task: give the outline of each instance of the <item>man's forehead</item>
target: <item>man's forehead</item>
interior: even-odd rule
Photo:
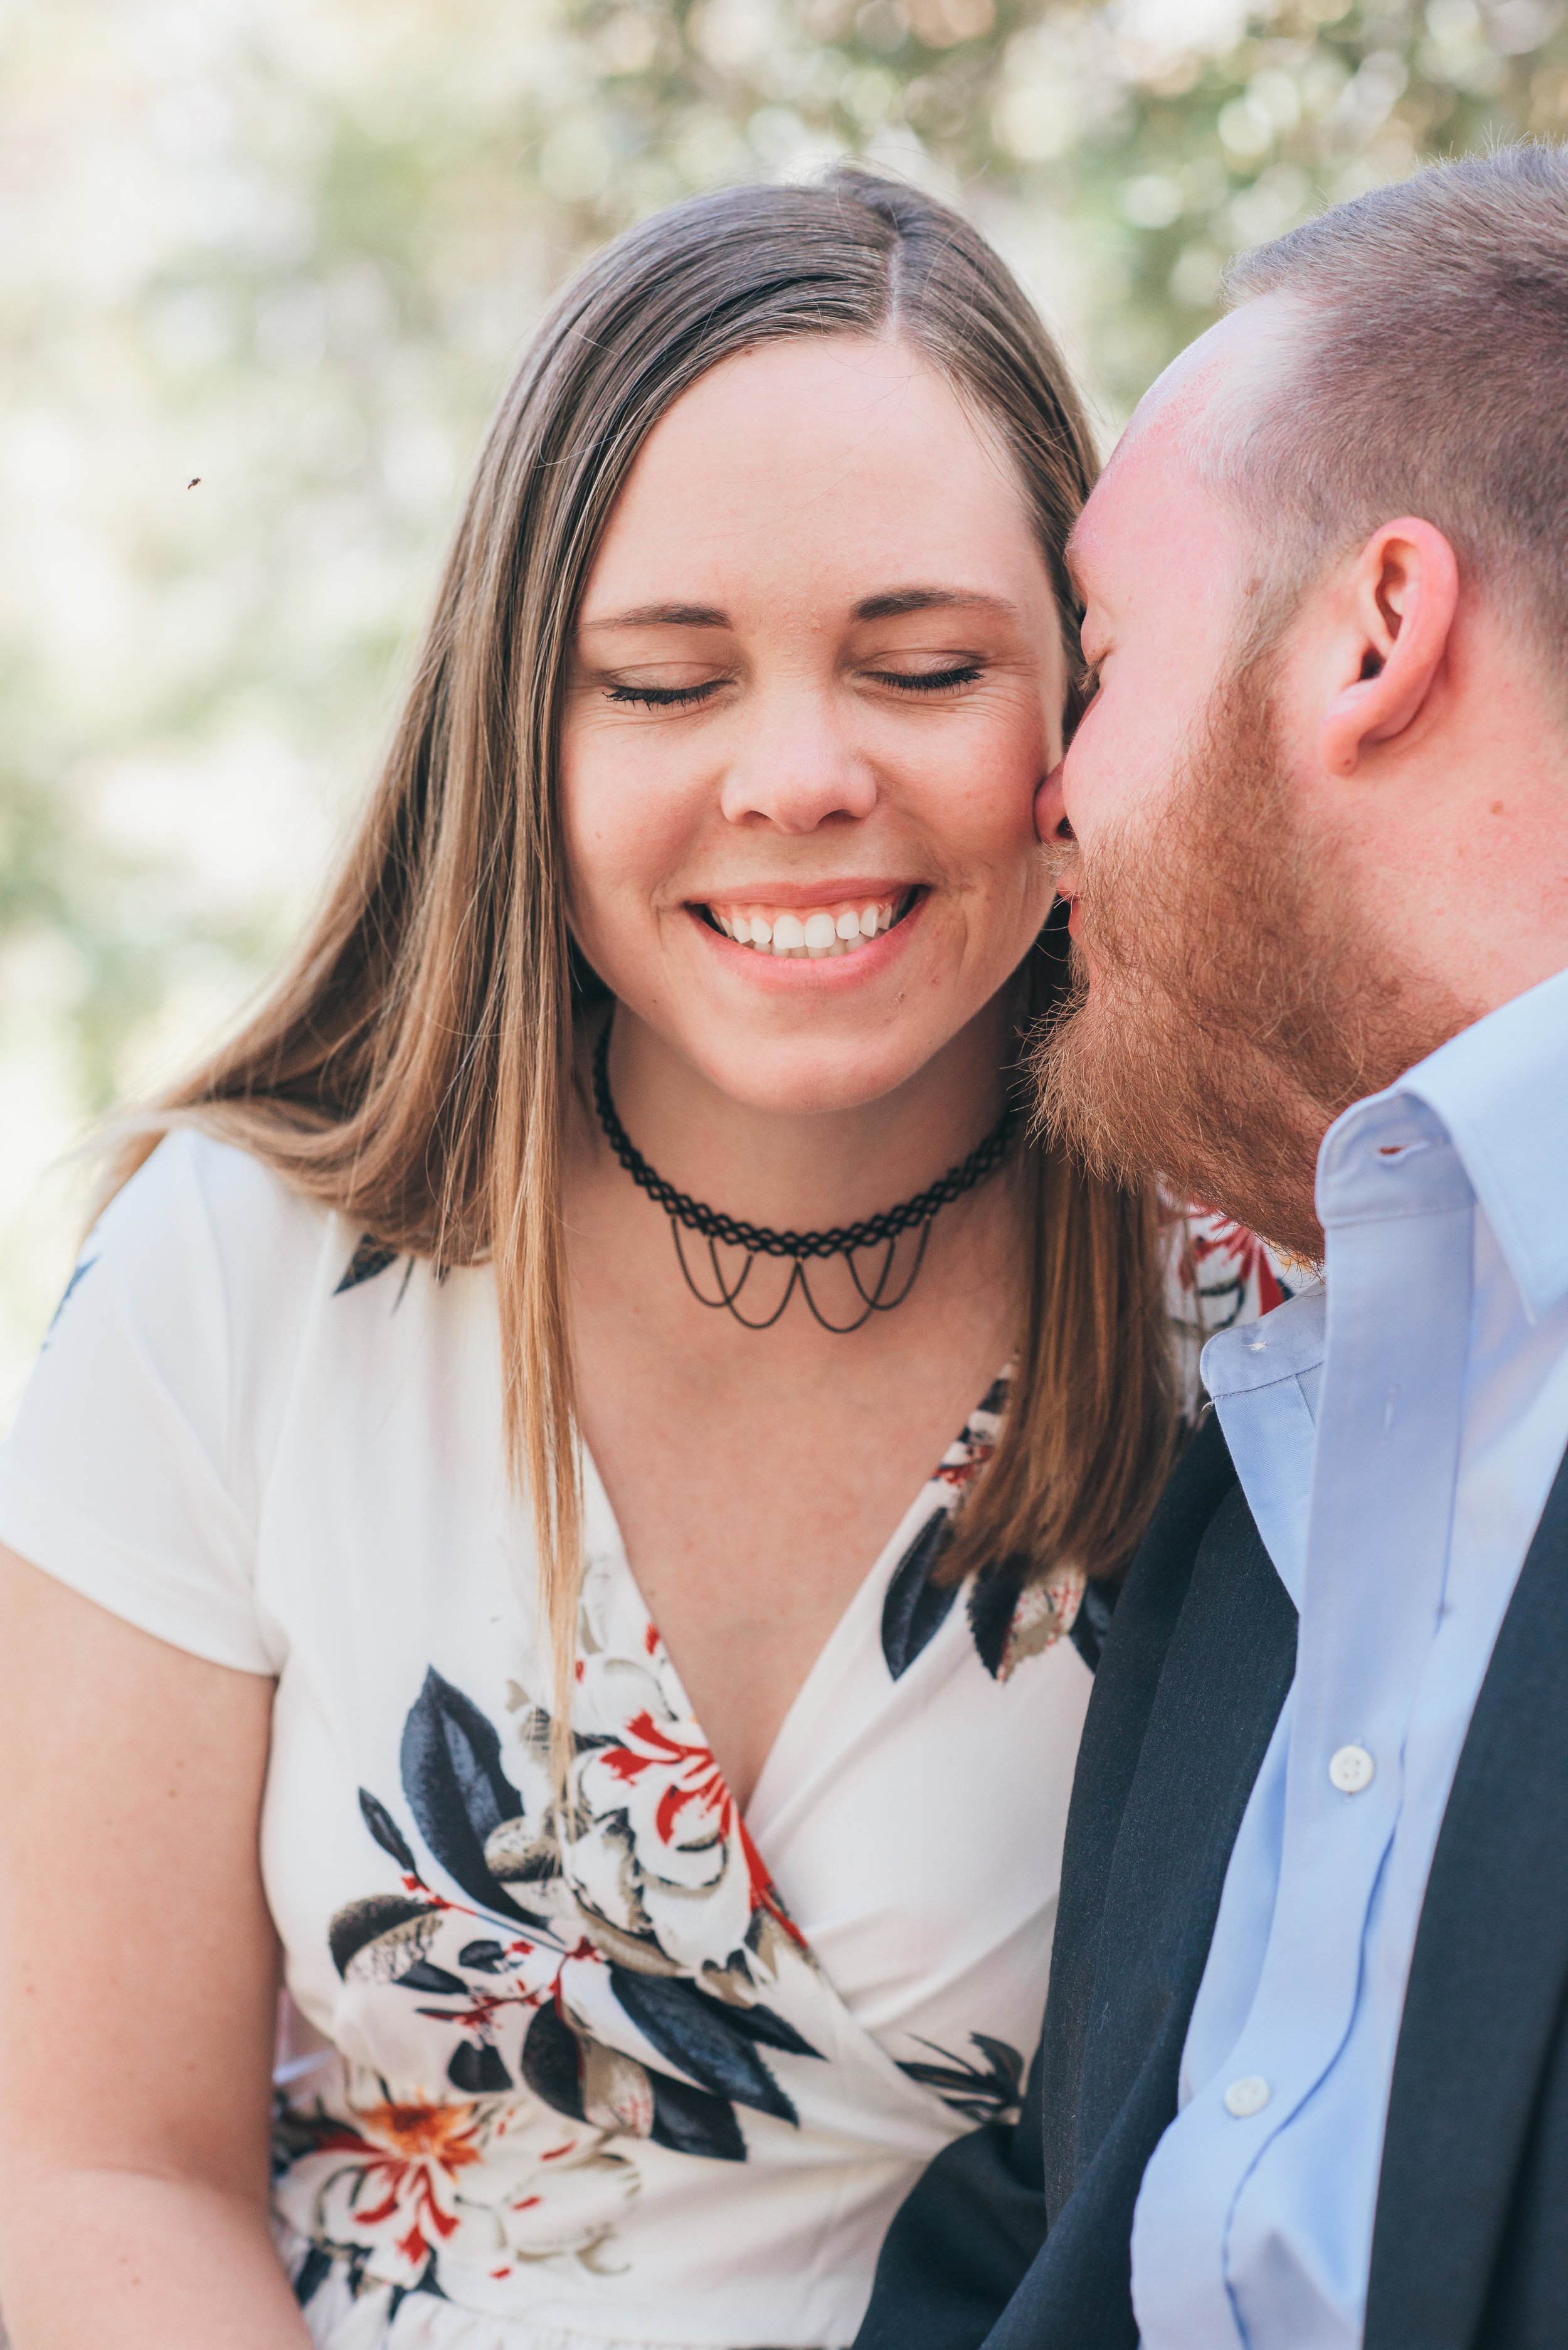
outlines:
[[[1295,347],[1303,307],[1295,298],[1270,294],[1225,317],[1180,353],[1145,395],[1106,465],[1072,535],[1067,556],[1075,583],[1086,601],[1116,585],[1131,548],[1160,546],[1168,561],[1175,536],[1185,540],[1194,531],[1206,537],[1221,514],[1210,459],[1231,435],[1243,433],[1270,398]]]
[[[1153,433],[1164,437],[1185,436],[1199,445],[1229,433],[1243,433],[1275,400],[1310,339],[1314,311],[1303,293],[1280,288],[1250,300],[1218,321],[1178,355],[1143,396],[1124,435],[1124,445]]]

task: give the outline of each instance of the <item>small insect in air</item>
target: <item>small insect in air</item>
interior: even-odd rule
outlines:
[[[193,477],[186,484],[188,490],[199,485],[202,478],[201,476]]]

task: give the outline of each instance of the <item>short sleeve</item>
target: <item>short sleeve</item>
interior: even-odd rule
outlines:
[[[169,1138],[112,1202],[85,1243],[0,1454],[0,1541],[58,1580],[145,1631],[207,1660],[261,1675],[278,1670],[277,1641],[259,1617],[254,1596],[255,1534],[260,1495],[254,1437],[266,1417],[255,1408],[256,1357],[288,1334],[254,1325],[265,1286],[242,1276],[250,1259],[275,1253],[278,1183],[245,1155],[198,1135]],[[236,1330],[236,1295],[250,1327]]]

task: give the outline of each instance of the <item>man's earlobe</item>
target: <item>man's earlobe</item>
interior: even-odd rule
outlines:
[[[1370,746],[1391,742],[1417,723],[1442,674],[1459,598],[1459,567],[1451,544],[1436,526],[1419,518],[1405,517],[1381,525],[1360,551],[1346,585],[1346,631],[1355,674],[1332,698],[1323,718],[1319,749],[1330,772],[1350,775]]]

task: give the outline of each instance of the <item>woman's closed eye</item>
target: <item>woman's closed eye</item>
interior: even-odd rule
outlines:
[[[618,706],[664,710],[691,708],[712,699],[730,680],[722,676],[678,685],[662,685],[628,679],[608,684],[605,690],[607,700]]]
[[[983,674],[983,663],[972,658],[949,658],[933,667],[899,669],[869,667],[863,672],[871,681],[909,695],[938,695],[957,691],[977,681]]]

